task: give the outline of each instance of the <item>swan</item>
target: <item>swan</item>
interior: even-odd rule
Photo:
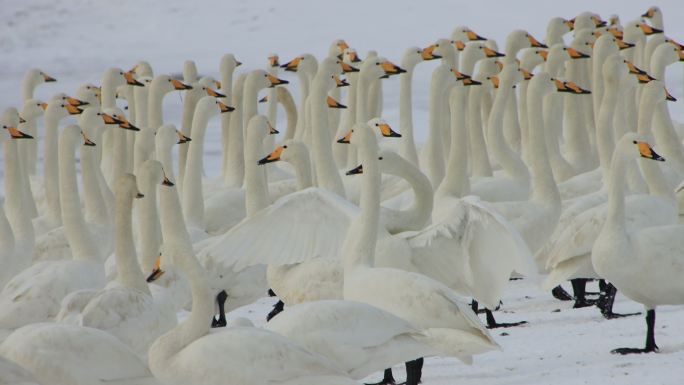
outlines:
[[[24,206],[31,218],[36,218],[38,215],[38,210],[32,189],[30,176],[36,172],[31,173],[30,167],[31,161],[26,158],[36,158],[37,156],[31,155],[33,151],[37,151],[37,147],[34,148],[34,144],[27,143],[28,141],[21,141],[18,145],[19,154],[21,161],[20,163],[23,171],[21,174],[21,181],[24,198]],[[29,99],[24,102],[21,111],[18,129],[24,132],[28,131],[32,126],[35,127],[38,118],[44,115],[47,104],[36,99]],[[20,122],[23,118],[24,122]],[[26,134],[35,137],[34,135]],[[33,167],[35,171],[35,165]]]
[[[676,252],[683,248],[682,225],[676,225],[649,227],[634,231],[627,231],[624,188],[625,171],[639,156],[648,160],[664,161],[639,134],[627,133],[617,144],[611,165],[611,178],[609,182],[609,200],[607,218],[592,248],[592,264],[599,274],[609,280],[629,298],[644,305],[646,312],[647,335],[645,348],[618,348],[611,352],[621,354],[657,352],[658,348],[655,341],[655,310],[658,305],[673,305],[682,303],[681,294],[684,290],[681,281],[677,279],[681,269],[681,255]]]
[[[2,287],[19,272],[30,266],[35,244],[35,239],[31,221],[24,208],[24,202],[20,182],[22,172],[18,153],[17,144],[13,139],[30,138],[30,136],[20,131],[16,127],[19,121],[19,114],[15,108],[7,108],[0,117],[0,123],[6,132],[0,135],[0,140],[3,146],[5,165],[5,197],[4,208],[0,206],[0,223],[2,236],[0,240],[2,250],[0,257],[3,267],[0,277],[0,287]]]
[[[94,294],[81,313],[79,325],[103,330],[113,335],[142,357],[146,356],[148,348],[155,339],[176,325],[176,315],[173,306],[156,302],[152,296],[139,265],[133,241],[132,222],[133,199],[145,197],[138,190],[135,176],[126,173],[118,179],[115,192],[117,207],[115,222],[116,220],[116,262],[118,273],[116,281],[112,282],[105,288]],[[168,186],[173,186],[168,179],[156,182]]]
[[[0,329],[14,329],[30,323],[51,320],[57,313],[62,299],[68,294],[77,290],[99,288],[104,286],[105,281],[102,257],[86,226],[80,206],[75,165],[75,151],[81,139],[91,143],[77,125],[66,126],[60,137],[60,196],[64,224],[73,255],[73,260],[39,262],[33,265],[12,278],[0,293]]]
[[[549,47],[558,44],[564,44],[563,36],[574,29],[573,21],[558,17],[553,17],[555,18],[551,18],[547,24],[547,28],[545,38],[545,44]],[[549,72],[547,68],[545,72]]]
[[[174,261],[175,266],[180,267],[190,281],[193,299],[192,312],[186,320],[170,331],[158,338],[151,346],[148,354],[150,369],[156,378],[167,384],[214,384],[225,380],[228,376],[239,383],[267,382],[277,384],[311,384],[323,382],[335,384],[354,384],[331,361],[309,352],[276,333],[251,327],[235,327],[213,334],[209,334],[210,326],[208,319],[214,314],[213,293],[208,285],[206,273],[195,258],[189,235],[184,227],[184,221],[179,210],[168,210],[180,206],[176,192],[171,188],[166,191],[160,190],[162,209],[161,214],[163,232],[165,236],[164,251],[165,257]],[[265,129],[266,117],[258,117],[250,122],[250,127],[257,123]]]
[[[299,118],[297,123],[296,134],[298,139],[301,139],[301,136],[304,132],[304,128],[306,124],[305,120],[306,116],[305,111],[306,101],[310,91],[310,85],[318,69],[318,62],[314,56],[310,54],[302,54],[280,66],[286,71],[291,72],[296,72],[299,80],[300,98],[299,109],[298,114]],[[247,121],[248,119],[243,120]]]
[[[41,84],[54,82],[58,81],[41,70],[37,68],[32,68],[26,72],[22,80],[22,92],[21,96],[24,103],[31,99],[34,99],[34,95],[35,89]],[[22,159],[21,163],[24,164],[27,171],[31,176],[36,174],[37,155],[38,147],[36,141],[32,141],[35,143],[25,143],[20,149]],[[21,128],[25,133],[37,138],[37,122],[27,119],[27,125]]]

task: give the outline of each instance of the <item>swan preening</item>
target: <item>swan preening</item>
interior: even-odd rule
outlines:
[[[511,280],[522,279],[580,307],[596,305],[607,320],[630,315],[612,312],[617,291],[645,306],[647,330],[645,347],[614,349],[620,354],[656,352],[656,306],[684,304],[684,231],[678,215],[684,212],[684,145],[667,104],[674,99],[666,87],[666,66],[684,61],[684,47],[665,34],[662,10],[655,6],[623,25],[615,14],[607,22],[592,12],[549,20],[544,43],[522,29],[510,32],[502,46],[462,26],[422,47],[408,47],[398,65],[373,50],[362,56],[344,40],[334,40],[323,58],[304,52],[281,65],[278,54],[269,54],[265,69],[245,69],[233,54],[224,54],[217,65],[218,77],[200,75],[194,60],[185,61],[181,78],[154,72],[149,62],[139,61],[129,72],[114,66],[103,71],[101,86],[84,82],[72,95],[60,92],[45,101],[35,98],[37,86],[55,88],[61,83],[38,68],[28,70],[22,82],[22,108],[6,107],[0,116],[5,192],[0,219],[0,384],[219,384],[354,384],[384,370],[381,385],[395,384],[391,367],[405,362],[407,385],[421,382],[424,357],[451,357],[471,365],[475,356],[502,349],[502,341],[488,329],[526,324],[497,322],[494,316],[505,296],[524,297],[510,291]],[[412,93],[422,61],[440,60],[431,70],[426,120],[415,118]],[[279,299],[263,328],[230,313],[254,302],[269,294]],[[398,83],[398,123],[382,115],[388,103],[386,83]],[[208,131],[220,125],[220,157],[206,158],[205,143]],[[204,173],[206,163],[220,158],[220,175],[214,178]],[[182,105],[164,98],[171,92],[185,92]],[[584,288],[592,280],[600,280],[598,298]],[[173,103],[181,119],[176,123],[164,112]],[[419,129],[428,133],[424,145],[415,139]],[[290,81],[299,84],[298,98],[287,88]],[[573,295],[558,285],[571,280]],[[486,320],[478,318],[478,305],[485,306]],[[38,172],[38,148],[42,148],[42,174]]]

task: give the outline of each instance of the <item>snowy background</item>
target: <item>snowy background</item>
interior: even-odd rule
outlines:
[[[257,1],[105,0],[0,0],[0,108],[20,105],[20,84],[23,73],[36,66],[60,81],[39,87],[35,96],[46,101],[55,92],[72,92],[83,82],[99,84],[102,72],[111,65],[129,69],[140,59],[149,60],[156,73],[179,74],[186,59],[196,60],[200,74],[218,76],[218,62],[223,53],[232,52],[244,64],[237,72],[265,67],[267,54],[278,53],[283,64],[302,52],[324,57],[332,40],[342,37],[364,57],[367,50],[375,49],[381,55],[397,63],[408,46],[426,46],[441,37],[448,37],[456,25],[467,25],[479,34],[497,40],[502,48],[506,33],[517,28],[524,28],[543,42],[548,19],[555,16],[570,18],[583,11],[592,10],[606,18],[617,13],[624,23],[637,17],[653,4],[664,10],[666,35],[684,43],[684,1],[596,0],[548,1],[435,0],[431,1],[345,0],[338,1],[268,0]],[[656,337],[662,353],[655,355],[623,357],[610,355],[610,349],[622,346],[643,346],[645,327],[642,316],[605,322],[595,308],[572,310],[569,303],[558,302],[529,283],[515,281],[505,299],[500,321],[529,320],[528,326],[493,332],[505,351],[478,356],[473,366],[466,366],[453,360],[427,360],[423,381],[426,385],[461,384],[684,384],[684,307],[664,307],[658,311]],[[427,105],[430,74],[436,62],[419,65],[414,76],[414,125],[419,139],[425,137],[427,130]],[[674,118],[684,121],[684,99],[682,95],[682,65],[676,64],[667,69],[668,90],[680,100],[669,105]],[[207,138],[205,166],[209,175],[218,174],[218,120],[210,122]],[[385,81],[385,118],[398,127],[398,78]],[[165,121],[179,124],[182,94],[173,93],[165,98]],[[235,312],[261,323],[271,303],[265,299],[259,303]],[[640,306],[619,296],[615,307],[618,312],[638,311]],[[298,102],[296,81],[289,86]],[[281,76],[294,81],[296,76],[288,74]],[[396,378],[404,378],[400,368]]]

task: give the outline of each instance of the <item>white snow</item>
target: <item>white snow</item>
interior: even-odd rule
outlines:
[[[58,91],[72,92],[83,82],[99,83],[101,74],[107,67],[116,66],[128,69],[141,59],[150,61],[156,73],[179,73],[185,59],[195,59],[201,74],[218,76],[218,60],[224,53],[231,52],[244,63],[239,72],[265,66],[268,53],[276,52],[284,63],[299,54],[308,52],[320,57],[326,54],[331,40],[343,38],[363,56],[372,48],[397,64],[408,46],[426,46],[440,37],[448,37],[455,26],[465,24],[481,35],[497,39],[501,48],[508,30],[525,28],[543,42],[547,19],[556,16],[570,18],[588,9],[606,17],[614,13],[620,15],[623,23],[636,18],[651,5],[659,5],[664,12],[667,35],[684,43],[684,4],[681,0],[655,1],[632,0],[570,1],[517,0],[513,1],[396,0],[288,1],[271,0],[247,1],[118,0],[114,1],[88,0],[5,0],[0,3],[0,108],[19,106],[21,77],[27,69],[37,66],[60,81],[40,86],[35,96],[45,100]],[[645,322],[641,316],[609,321],[603,319],[596,308],[572,310],[570,303],[558,301],[525,281],[514,281],[504,300],[503,310],[496,313],[501,321],[528,320],[530,325],[493,332],[505,350],[476,357],[474,365],[467,366],[450,359],[428,359],[425,365],[423,383],[427,385],[466,384],[682,384],[684,380],[684,307],[663,307],[657,312],[656,339],[661,349],[661,353],[623,357],[610,354],[612,347],[643,346],[645,334]],[[426,136],[429,79],[434,62],[419,65],[414,76],[414,123],[419,140]],[[207,136],[205,168],[210,176],[219,173],[219,122],[215,120],[210,123]],[[667,78],[669,91],[680,100],[669,107],[675,119],[684,120],[681,64],[668,68]],[[385,82],[385,119],[398,127],[398,78]],[[261,325],[273,299],[264,299],[258,303],[238,310],[230,316],[246,316]],[[178,93],[172,93],[165,100],[165,121],[179,124],[181,99]],[[616,312],[641,311],[638,304],[618,296]],[[298,102],[297,77],[287,74],[282,76],[295,82],[289,86]],[[403,379],[401,367],[394,374]]]

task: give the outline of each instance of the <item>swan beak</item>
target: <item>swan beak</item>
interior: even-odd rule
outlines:
[[[671,95],[667,89],[665,89],[666,100],[668,101],[675,102],[677,101],[677,99]]]
[[[271,84],[270,84],[269,88],[275,87],[275,86],[289,83],[289,81],[277,78],[277,77],[271,74],[268,74],[267,77]]]
[[[466,32],[466,36],[468,37],[469,41],[485,41],[488,39],[475,33],[474,31],[470,30]]]
[[[540,50],[536,53],[539,54],[545,62],[548,60],[548,51],[546,50]]]
[[[462,51],[464,50],[466,46],[464,42],[460,40],[456,40],[454,43],[454,45],[458,51]]]
[[[26,121],[23,117],[19,116],[19,124],[27,123],[26,122]]]
[[[218,106],[219,104],[220,113],[224,113],[233,111],[236,109],[233,107],[229,106],[225,104],[220,101],[217,101]]]
[[[84,145],[87,146],[96,146],[96,144],[92,141],[82,132],[82,136],[84,140]]]
[[[27,134],[19,130],[15,127],[6,127],[9,132],[12,139],[33,139],[33,136]]]
[[[392,130],[392,129],[389,124],[385,123],[377,123],[376,125],[380,130],[381,133],[383,137],[402,137],[402,135]]]
[[[348,58],[349,56],[349,61],[353,63],[358,63],[362,61],[359,57],[357,53],[354,51],[350,52],[349,51]]]
[[[620,30],[615,27],[611,27],[613,28],[608,29],[608,32],[612,34],[616,39],[621,40],[624,38],[624,34],[623,31]]]
[[[399,74],[404,73],[407,71],[403,69],[389,61],[384,61],[384,62],[380,64],[385,73],[385,76],[388,77],[391,75]]]
[[[666,40],[665,41],[673,45],[678,49],[680,50],[684,49],[684,45],[681,44],[677,42],[670,38],[666,38]]]
[[[558,92],[564,92],[578,94],[590,94],[591,92],[580,87],[572,81],[564,82],[558,79],[555,79],[554,82],[556,86]]]
[[[144,198],[145,195],[139,192],[137,193],[135,198],[138,199]]]
[[[641,84],[646,84],[653,80],[655,80],[654,78],[647,74],[636,74],[637,79],[640,85]]]
[[[531,47],[540,48],[548,48],[546,45],[541,43],[537,40],[531,35],[527,34],[529,35],[527,36]]]
[[[221,93],[220,93],[215,90],[211,88],[207,88],[207,94],[214,97],[221,98],[225,97],[225,95]]]
[[[149,283],[153,282],[162,276],[165,272],[160,268],[161,258],[161,253],[157,258],[155,262],[155,265],[151,274],[147,277],[146,281]]]
[[[342,61],[340,64],[343,72],[346,73],[359,72],[359,69],[347,63]]]
[[[183,144],[191,141],[191,138],[186,136],[179,131],[177,129],[176,132],[179,138],[177,144]]]
[[[57,80],[57,79],[50,76],[44,73],[42,73],[42,75],[45,83],[46,82],[56,82]]]
[[[101,116],[105,124],[121,124],[122,122],[108,114],[104,113],[102,113]]]
[[[571,47],[568,47],[564,49],[568,54],[571,59],[576,59],[589,58],[590,56],[586,54],[582,53]]]
[[[337,76],[334,77],[336,83],[336,87],[341,88],[339,87],[344,87],[349,86],[349,83],[345,80],[347,79],[341,79]]]
[[[64,108],[67,110],[70,115],[78,115],[82,113],[83,111],[83,110],[77,107],[70,104],[66,104]]]
[[[523,75],[523,80],[530,80],[533,78],[533,74],[530,72],[522,68],[520,68],[520,70]]]
[[[258,100],[258,103],[264,103],[268,101],[268,95],[265,96]]]
[[[172,187],[175,185],[174,183],[170,181],[166,175],[164,175],[163,180],[161,184],[165,186]]]
[[[334,99],[330,96],[328,96],[326,100],[327,106],[330,108],[342,109],[346,109],[348,107],[340,103]]]
[[[299,64],[301,63],[302,59],[301,57],[298,57],[294,59],[285,64],[281,65],[280,67],[285,69],[285,71],[296,72],[298,69]]]
[[[468,86],[481,85],[482,83],[471,78],[465,78],[467,79],[463,79],[462,82],[464,86]]]
[[[680,62],[684,61],[684,51],[682,50],[678,50],[678,54],[679,60]]]
[[[217,89],[221,89],[222,85],[222,83],[220,81],[216,80],[214,80],[214,83]]]
[[[268,123],[267,121],[269,131],[269,135],[274,135],[279,134],[279,131],[274,128],[269,121]]]
[[[119,126],[121,128],[133,131],[139,131],[141,130],[137,127],[131,124],[125,117],[121,116],[122,117],[118,116],[115,118],[120,121]]]
[[[344,40],[340,40],[337,44],[337,46],[340,52],[344,52],[344,50],[349,49],[349,45]]]
[[[599,17],[593,16],[591,18],[597,28],[599,27],[603,27],[607,25],[607,22],[600,19]]]
[[[47,109],[48,105],[46,102],[42,102],[40,105],[41,108],[45,111]]]
[[[496,51],[487,47],[484,47],[483,49],[486,57],[488,58],[497,57],[503,57],[506,56],[502,53]]]
[[[86,105],[90,104],[89,103],[72,97],[67,96],[65,99],[70,105],[78,107]]]
[[[271,67],[280,67],[279,58],[279,56],[277,55],[272,55],[268,57],[268,65]]]
[[[470,76],[462,73],[454,68],[451,68],[450,70],[454,76],[455,76],[457,81],[462,81],[465,79],[470,78]]]
[[[349,144],[352,136],[353,130],[351,130],[341,138],[337,140],[337,143],[345,144]]]
[[[279,146],[271,153],[267,156],[259,160],[257,164],[259,165],[263,165],[269,163],[279,161],[282,153],[284,149],[284,146]]]
[[[131,71],[127,71],[129,72],[124,73],[124,77],[128,85],[143,87],[145,85],[134,78],[134,73]]]
[[[665,158],[664,158],[656,153],[648,143],[639,141],[635,141],[635,144],[637,144],[638,149],[641,156],[642,157],[653,160],[660,161],[665,161]]]
[[[635,46],[635,44],[626,42],[625,41],[621,39],[617,39],[616,43],[617,43],[619,50],[621,50],[631,48]]]
[[[189,90],[193,87],[180,81],[176,79],[171,79],[170,81],[172,84],[175,90]]]
[[[647,36],[654,34],[663,33],[663,30],[652,27],[645,23],[640,23],[639,27],[640,27],[643,33]]]
[[[363,172],[363,165],[360,165],[346,172],[346,175],[353,175],[362,174]]]
[[[436,46],[437,45],[433,44],[421,50],[421,55],[422,59],[426,61],[430,60],[439,59],[441,58],[441,56],[434,53],[435,48],[436,50]]]
[[[575,30],[574,29],[574,19],[569,19],[571,20],[565,20],[564,23],[569,29],[571,31]]]
[[[498,76],[494,75],[495,76],[488,77],[488,78],[491,82],[494,88],[497,89],[499,88],[500,81]]]

